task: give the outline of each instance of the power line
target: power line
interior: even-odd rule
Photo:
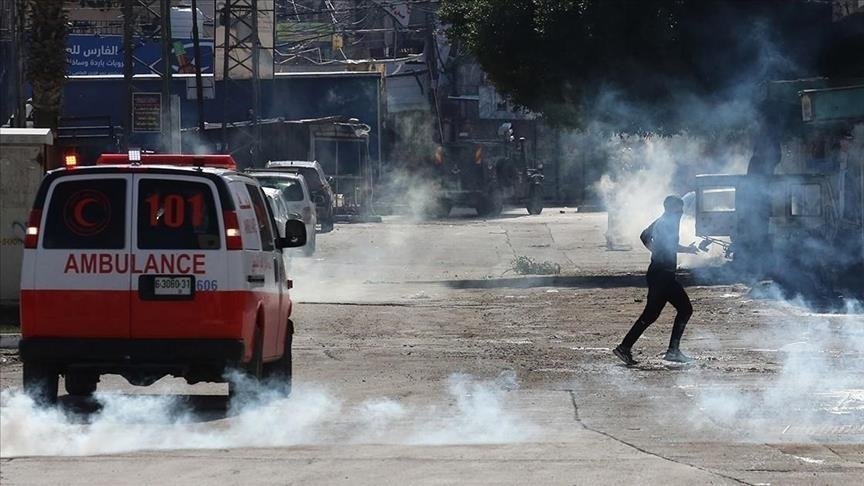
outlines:
[[[438,4],[441,0],[403,0],[399,1],[383,1],[379,2],[375,1],[363,6],[328,9],[310,9],[303,13],[297,12],[290,16],[306,16],[341,13],[346,13],[377,8],[383,9],[387,7],[393,7],[407,5],[421,5],[425,6],[429,4]]]

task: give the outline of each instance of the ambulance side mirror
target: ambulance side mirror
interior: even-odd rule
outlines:
[[[307,236],[305,224],[299,220],[293,219],[287,221],[285,225],[285,237],[280,237],[276,239],[276,247],[279,249],[300,247],[306,244]]]

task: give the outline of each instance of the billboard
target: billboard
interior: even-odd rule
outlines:
[[[124,61],[123,36],[78,35],[68,35],[67,46],[67,75],[123,75]],[[135,62],[135,74],[155,74],[161,72],[161,47],[159,42],[135,40],[134,56],[141,62]],[[193,43],[192,39],[174,39],[172,65],[174,73],[194,73],[195,64]],[[213,73],[213,40],[201,38],[200,43],[202,59],[201,66],[202,73]]]

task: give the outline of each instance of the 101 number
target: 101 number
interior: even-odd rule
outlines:
[[[145,198],[145,203],[148,205],[150,214],[149,223],[151,227],[158,227],[161,221],[166,226],[170,228],[180,228],[186,221],[186,213],[187,203],[191,211],[191,219],[193,227],[200,227],[203,223],[204,202],[202,194],[197,194],[184,199],[183,196],[176,194],[170,194],[163,197],[155,193]],[[161,207],[162,215],[158,214]]]

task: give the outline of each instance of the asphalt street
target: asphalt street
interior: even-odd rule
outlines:
[[[37,409],[20,394],[21,366],[13,352],[2,354],[0,477],[2,484],[754,484],[857,484],[864,475],[864,324],[860,314],[819,314],[716,275],[682,270],[695,310],[681,347],[696,358],[693,364],[679,365],[662,361],[674,311],[668,308],[637,345],[639,365],[627,368],[610,353],[645,305],[644,275],[649,253],[637,247],[611,252],[605,244],[606,213],[581,213],[569,208],[546,209],[539,217],[515,209],[488,221],[461,212],[441,221],[420,221],[404,216],[386,216],[383,223],[345,224],[319,237],[316,256],[291,260],[295,290],[294,391],[289,398],[267,395],[250,402],[228,403],[224,384],[189,385],[167,378],[148,388],[131,387],[121,377],[102,377],[95,406],[62,397],[58,410]],[[521,256],[561,267],[559,275],[521,275],[514,261]],[[722,263],[716,256],[701,255],[681,260],[686,268]]]

